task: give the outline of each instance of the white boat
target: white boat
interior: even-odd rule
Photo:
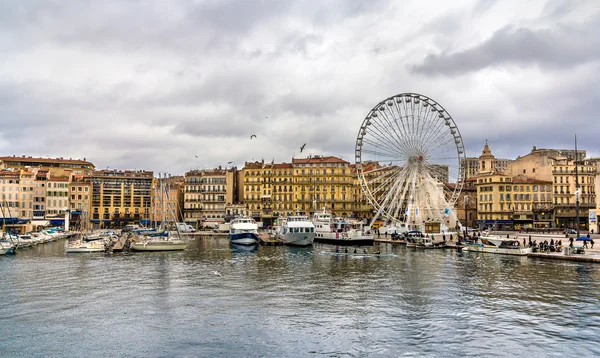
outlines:
[[[336,245],[372,245],[374,241],[373,236],[365,234],[362,227],[362,222],[358,221],[351,221],[340,218],[332,218],[332,215],[324,209],[322,212],[316,212],[313,216],[312,221],[315,227],[315,237],[314,241]]]
[[[433,239],[427,236],[407,236],[405,240],[406,240],[406,243],[407,247],[422,248],[430,248],[434,246]]]
[[[307,216],[296,215],[285,218],[281,218],[278,220],[281,226],[276,232],[276,236],[282,240],[284,244],[298,246],[308,246],[313,244],[315,236],[315,226]]]
[[[86,237],[79,235],[75,240],[67,241],[65,245],[65,249],[67,253],[81,253],[102,252],[106,251],[106,244],[104,240],[96,240],[86,241]]]
[[[142,237],[136,241],[132,241],[130,248],[135,251],[176,251],[185,250],[189,244],[185,241],[178,238],[173,239],[169,233],[167,236],[148,236]]]
[[[1,241],[0,239],[0,255],[3,255],[13,253],[15,247],[13,243],[7,240],[2,239]]]
[[[129,249],[135,251],[179,251],[184,250],[188,247],[189,243],[181,238],[179,227],[176,224],[176,215],[170,205],[164,204],[169,202],[169,190],[164,182],[160,181],[159,191],[160,190],[159,202],[161,209],[161,218],[164,218],[164,223],[162,220],[160,226],[156,232],[145,235],[139,235],[133,239]],[[169,231],[169,226],[174,226],[175,231]]]
[[[257,244],[259,240],[258,233],[258,226],[254,219],[246,216],[240,216],[231,221],[229,236],[230,242],[234,244],[249,245]]]
[[[532,248],[524,248],[518,240],[503,238],[499,236],[481,236],[478,243],[471,244],[463,247],[463,251],[491,253],[524,256],[532,252]]]

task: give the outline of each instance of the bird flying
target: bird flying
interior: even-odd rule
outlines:
[[[217,276],[223,276],[217,271],[213,271],[213,274]]]
[[[195,154],[195,158],[198,158],[197,154],[196,156]]]
[[[226,164],[232,164],[234,162],[231,161]]]
[[[250,139],[256,138],[256,134],[255,136],[254,134],[250,136]]]
[[[300,147],[300,151],[301,153],[304,149],[306,145],[306,143],[305,143]]]

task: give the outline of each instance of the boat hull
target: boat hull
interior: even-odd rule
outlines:
[[[314,233],[289,233],[289,232],[284,235],[283,240],[284,244],[294,246],[309,246],[313,244],[315,237]]]
[[[230,233],[229,237],[230,241],[232,244],[243,245],[253,245],[258,243],[259,240],[258,235],[252,232],[242,232],[240,233]]]
[[[510,255],[525,256],[533,251],[531,248],[505,248],[491,247],[479,245],[470,245],[462,248],[463,251],[487,253],[500,254]]]
[[[347,238],[349,239],[332,238],[325,236],[321,237],[315,237],[314,241],[316,242],[344,246],[372,246],[375,240],[371,237],[363,238]]]
[[[176,251],[185,250],[189,244],[185,242],[164,241],[166,242],[147,242],[141,241],[143,242],[135,242],[131,244],[131,249],[135,251]]]
[[[69,253],[83,253],[100,252],[104,252],[105,250],[104,248],[86,247],[74,247],[70,248],[66,248],[66,252]]]
[[[0,255],[11,254],[13,250],[13,248],[11,247],[9,248],[0,248]]]

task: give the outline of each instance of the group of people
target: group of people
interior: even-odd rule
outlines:
[[[561,252],[563,247],[562,240],[556,240],[552,239],[548,243],[548,239],[538,244],[536,240],[532,240],[530,235],[529,237],[528,246],[532,248],[534,252],[538,251],[543,252]],[[527,242],[523,238],[523,245],[526,247],[525,243]],[[572,241],[570,247],[572,247]]]

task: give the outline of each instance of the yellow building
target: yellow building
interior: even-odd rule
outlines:
[[[128,224],[150,223],[151,201],[151,194],[154,180],[153,172],[138,170],[134,171],[126,170],[102,170],[94,172],[91,178],[92,184],[92,202],[91,206],[92,214],[91,222],[96,227],[122,227]]]
[[[333,156],[313,156],[313,157],[294,159],[292,161],[294,181],[294,190],[293,205],[295,210],[308,215],[326,208],[335,216],[349,217],[353,215],[355,179],[355,172],[350,168],[350,164],[346,161]]]
[[[258,221],[262,221],[265,226],[272,225],[274,221],[277,217],[295,214],[294,200],[293,195],[293,165],[290,163],[266,163],[262,162],[246,162],[239,175],[240,198],[244,203],[249,215]]]
[[[570,159],[558,159],[553,161],[552,178],[553,191],[554,195],[555,223],[557,227],[566,228],[576,228],[576,181],[575,162]],[[596,208],[596,180],[597,168],[595,163],[585,160],[579,160],[577,167],[577,176],[580,189],[579,212],[579,219],[580,229],[588,229],[588,224],[589,210]]]
[[[516,230],[536,228],[550,228],[552,220],[552,199],[551,182],[530,178],[523,176],[511,177],[506,174],[497,172],[478,176],[476,185],[478,198],[478,226],[486,228],[494,226],[498,230]]]
[[[184,221],[193,226],[199,228],[205,226],[209,226],[213,227],[224,222],[227,214],[226,208],[228,204],[233,204],[236,196],[236,179],[237,171],[235,168],[229,169],[224,169],[220,167],[215,169],[190,171],[185,174],[185,189],[183,201],[183,207]]]
[[[272,224],[277,217],[299,213],[305,215],[310,215],[325,208],[337,216],[350,216],[354,215],[356,186],[355,173],[348,162],[336,157],[313,156],[306,158],[294,158],[291,163],[270,163],[258,162],[246,163],[240,174],[241,197],[250,215],[267,226]]]

